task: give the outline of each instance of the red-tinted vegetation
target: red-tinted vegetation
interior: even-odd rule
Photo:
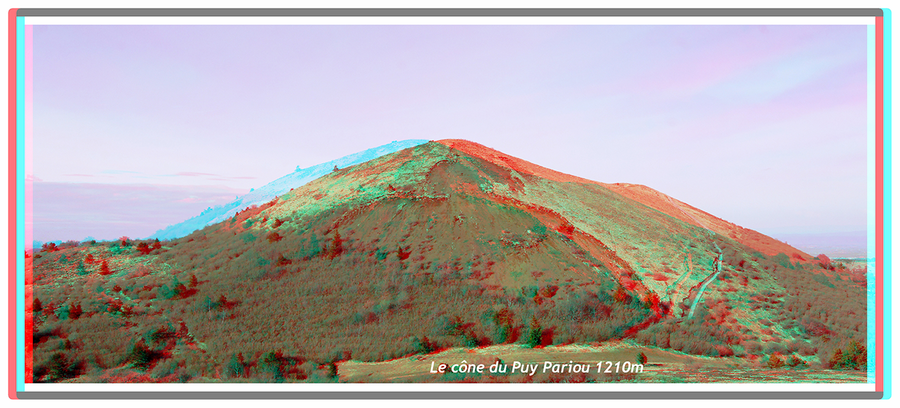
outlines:
[[[461,150],[431,143],[336,171],[258,207],[252,207],[183,238],[165,242],[123,238],[115,242],[47,245],[31,259],[33,381],[334,381],[338,362],[346,360],[379,361],[450,348],[516,343],[535,348],[572,343],[596,343],[628,337],[646,345],[715,357],[739,357],[797,367],[813,360],[833,368],[859,367],[859,349],[845,344],[865,341],[865,289],[820,257],[811,262],[803,254],[770,256],[759,251],[755,235],[712,234],[680,208],[658,209],[604,187],[467,144],[449,143]],[[722,248],[726,264],[715,280],[710,277],[715,248]],[[683,312],[696,303],[696,313],[688,320]],[[701,299],[698,288],[704,282],[710,282]]]

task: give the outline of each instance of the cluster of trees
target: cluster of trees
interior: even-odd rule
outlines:
[[[828,367],[832,369],[843,370],[866,370],[867,366],[867,351],[864,345],[856,341],[851,341],[843,350],[840,348],[835,349],[831,357],[828,362]]]
[[[808,368],[809,364],[802,358],[794,354],[786,360],[780,353],[773,353],[766,362],[766,366],[772,369],[789,368]]]
[[[57,351],[51,355],[46,362],[37,366],[34,370],[33,377],[37,380],[34,382],[59,382],[78,377],[82,374],[84,370],[83,363],[79,360],[71,357],[65,351]]]

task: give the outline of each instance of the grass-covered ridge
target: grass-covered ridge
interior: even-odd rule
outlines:
[[[865,339],[865,281],[823,258],[811,260],[801,254],[764,255],[736,235],[711,234],[704,228],[600,184],[547,179],[495,163],[439,143],[427,143],[332,172],[262,205],[241,211],[229,219],[173,241],[138,240],[74,243],[46,247],[29,255],[27,260],[33,364],[28,365],[35,381],[338,381],[341,361],[374,362],[446,350],[504,345],[535,347],[627,340],[651,347],[714,358],[733,358],[752,363],[800,360],[807,366],[859,369],[859,346]],[[725,264],[720,276],[706,288],[693,319],[685,318],[686,306],[695,299],[698,285],[709,275],[715,248],[722,248]]]

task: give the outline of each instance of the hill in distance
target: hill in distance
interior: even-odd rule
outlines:
[[[150,236],[151,239],[169,239],[180,238],[204,227],[227,219],[239,211],[248,207],[261,205],[280,195],[328,173],[336,166],[340,168],[357,164],[373,159],[380,156],[427,142],[427,140],[405,140],[395,141],[388,144],[369,149],[331,161],[302,169],[298,167],[295,171],[261,187],[224,205],[209,208],[200,214],[180,223],[166,227]]]
[[[760,365],[773,356],[823,368],[847,367],[831,361],[836,349],[855,350],[865,339],[865,280],[822,256],[815,258],[769,237],[735,225],[642,185],[600,183],[553,171],[468,141],[444,140],[416,145],[333,171],[186,236],[168,241],[141,240],[45,249],[26,260],[34,263],[26,287],[36,300],[28,318],[33,322],[34,381],[235,381],[246,378],[268,381],[326,381],[338,378],[337,362],[350,360],[375,362],[446,349],[511,344],[532,348],[629,340],[648,347]],[[721,254],[721,271],[713,266]]]

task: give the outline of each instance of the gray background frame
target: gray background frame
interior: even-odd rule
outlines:
[[[592,16],[619,17],[656,16],[724,17],[728,16],[757,17],[783,16],[788,17],[821,16],[884,17],[883,9],[836,9],[809,9],[795,8],[773,9],[724,8],[716,9],[595,9],[573,8],[565,9],[543,8],[519,9],[488,8],[478,9],[428,8],[377,8],[343,9],[316,8],[306,9],[205,9],[195,8],[173,9],[89,9],[63,8],[45,9],[23,8],[16,11],[16,17],[43,17],[54,16],[67,17],[126,16],[159,17],[238,16],[257,17],[280,16],[311,16],[315,17],[336,16],[411,16],[416,17],[429,16],[456,17],[479,16]],[[20,399],[355,399],[585,399],[883,399],[884,392],[605,392],[601,391],[579,392],[508,392],[502,391],[480,392],[308,392],[299,391],[283,392],[215,392],[211,391],[179,392],[17,392],[16,397]]]

